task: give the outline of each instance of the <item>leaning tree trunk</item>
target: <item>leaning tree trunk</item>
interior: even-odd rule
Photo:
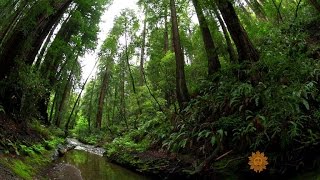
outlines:
[[[237,62],[237,56],[232,43],[227,29],[223,20],[216,8],[217,7],[213,7],[214,12],[218,20],[224,35],[226,41],[227,49],[227,50],[229,54],[230,61],[233,63]]]
[[[179,31],[175,4],[175,0],[170,0],[171,15],[172,31],[173,44],[174,48],[176,63],[176,92],[180,110],[183,110],[186,106],[190,99],[185,78],[184,63],[185,65],[183,52],[181,47]]]
[[[241,24],[239,19],[231,2],[230,2],[226,0],[216,0],[219,9],[224,19],[231,36],[237,48],[239,61],[240,63],[246,60],[253,61],[258,61],[259,59],[259,54],[250,40],[247,34],[247,33]]]
[[[195,8],[199,23],[201,32],[202,32],[202,36],[207,57],[208,63],[208,74],[209,76],[213,75],[213,73],[219,70],[221,66],[219,60],[216,50],[215,44],[206,20],[204,14],[202,10],[201,5],[198,0],[192,0],[193,4]]]
[[[88,114],[88,119],[87,117],[88,124],[88,128],[90,132],[91,130],[91,121],[92,107],[93,96],[95,87],[95,81],[96,83],[95,79],[93,82],[93,86],[91,92],[90,91],[90,96],[89,111],[87,112]]]
[[[94,66],[89,74],[86,79],[83,85],[82,85],[80,93],[79,93],[77,98],[72,109],[68,119],[65,125],[65,136],[68,136],[69,125],[71,121],[73,114],[77,106],[77,105],[79,102],[84,89],[94,69],[95,69],[98,62],[97,60]]]
[[[30,7],[30,4],[26,2],[25,3],[19,6],[17,10],[13,14],[14,16],[8,19],[7,22],[8,23],[1,23],[0,28],[1,26],[0,33],[0,53],[2,50],[2,45],[6,38],[12,31],[16,26],[19,21],[23,16],[26,12],[28,4]],[[12,8],[13,10],[13,7],[9,7]]]
[[[41,23],[37,31],[36,31],[33,43],[32,48],[26,55],[27,59],[27,64],[32,64],[42,45],[42,44],[52,28],[56,23],[58,23],[63,16],[64,12],[68,9],[72,2],[72,0],[64,0],[66,1],[60,4],[56,4],[54,7],[55,10],[56,8],[56,13],[53,14],[48,17],[49,19],[49,21],[48,22],[43,24]]]
[[[63,14],[71,4],[72,0],[64,0],[64,2],[56,3],[53,4],[54,13],[50,14],[47,12],[39,13],[37,20],[36,25],[26,32],[23,28],[25,21],[31,20],[25,19],[20,20],[19,25],[12,31],[14,31],[8,39],[3,44],[4,48],[0,55],[0,80],[4,78],[9,74],[12,69],[14,69],[15,64],[15,60],[18,58],[25,61],[26,63],[30,65],[33,63],[34,59],[38,52],[44,40],[50,31],[53,25],[58,21],[59,21]]]

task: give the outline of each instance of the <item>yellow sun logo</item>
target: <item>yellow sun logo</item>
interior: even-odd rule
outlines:
[[[264,170],[266,169],[266,165],[268,165],[268,163],[267,159],[268,159],[263,152],[261,154],[258,150],[255,154],[253,151],[252,156],[249,157],[249,162],[248,164],[250,165],[250,169],[252,169],[256,172],[259,173]]]

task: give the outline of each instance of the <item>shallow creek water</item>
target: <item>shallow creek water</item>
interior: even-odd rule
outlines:
[[[150,178],[148,178],[133,172],[114,164],[107,162],[103,156],[102,158],[103,149],[96,149],[92,146],[90,146],[81,144],[74,149],[68,152],[64,156],[59,159],[49,175],[49,179],[64,180],[82,180],[80,179],[89,180],[146,180]]]

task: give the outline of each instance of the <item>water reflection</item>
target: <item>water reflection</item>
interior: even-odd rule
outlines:
[[[102,157],[85,151],[75,150],[71,150],[73,151],[68,152],[65,156],[60,159],[58,163],[67,163],[72,165],[79,169],[81,172],[81,176],[86,180],[145,180],[149,179],[145,177],[130,171],[121,167],[120,166],[109,163]]]

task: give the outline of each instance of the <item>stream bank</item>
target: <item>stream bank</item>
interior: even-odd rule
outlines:
[[[145,176],[136,173],[117,165],[109,162],[102,156],[105,151],[103,148],[95,147],[91,145],[87,145],[82,143],[75,139],[67,138],[64,145],[59,147],[57,151],[63,156],[56,159],[51,166],[41,173],[38,177],[39,179],[43,179],[44,177],[48,179],[63,180],[87,180],[95,179],[126,180],[148,180],[149,178]]]

